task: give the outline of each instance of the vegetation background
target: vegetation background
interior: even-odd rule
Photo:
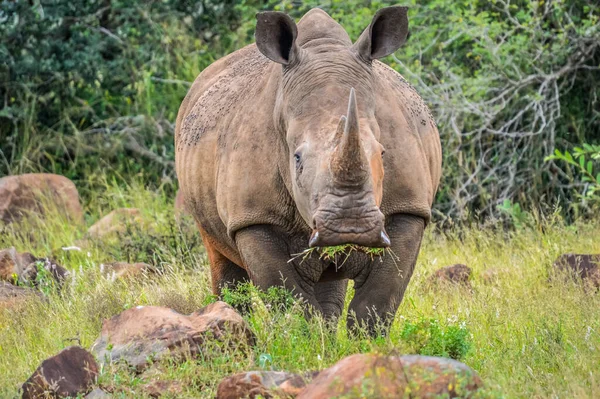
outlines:
[[[211,62],[253,41],[256,11],[270,9],[285,11],[298,19],[311,7],[322,7],[344,26],[355,40],[378,9],[397,2],[354,0],[289,1],[229,0],[53,0],[1,1],[0,6],[0,175],[42,171],[63,174],[75,181],[87,201],[107,177],[124,183],[139,175],[156,186],[175,187],[173,135],[175,115],[192,80]],[[444,158],[444,175],[436,203],[436,221],[450,224],[494,217],[513,219],[526,211],[538,210],[545,214],[558,205],[567,218],[590,215],[599,202],[595,189],[600,183],[598,163],[600,136],[600,4],[594,0],[409,0],[410,37],[405,46],[384,60],[409,80],[430,105],[440,129]],[[579,146],[580,158],[572,152]],[[570,164],[565,152],[576,162]]]

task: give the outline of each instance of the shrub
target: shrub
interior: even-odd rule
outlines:
[[[449,357],[450,358],[459,360],[465,357],[470,349],[471,345],[469,333],[465,326],[455,324],[443,325],[436,319],[432,319],[421,318],[415,322],[405,322],[400,337],[408,343],[415,352],[422,355]]]

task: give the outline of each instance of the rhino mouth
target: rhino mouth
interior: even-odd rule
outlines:
[[[350,212],[336,212],[321,210],[315,215],[313,231],[309,241],[309,247],[322,247],[352,244],[367,247],[390,247],[390,240],[384,228],[384,217],[378,208],[372,208],[365,211],[350,210]]]

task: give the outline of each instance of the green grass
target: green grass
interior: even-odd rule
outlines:
[[[600,295],[587,292],[572,282],[547,282],[552,260],[564,252],[600,252],[600,225],[587,223],[565,226],[559,221],[551,221],[535,228],[519,230],[510,234],[476,229],[443,235],[427,231],[413,277],[388,338],[349,337],[342,319],[335,332],[320,318],[304,320],[300,306],[278,290],[259,295],[252,287],[245,287],[246,292],[229,292],[225,299],[232,302],[247,300],[252,311],[246,317],[257,337],[257,344],[249,356],[228,351],[212,359],[191,359],[182,364],[163,362],[158,365],[159,378],[181,381],[185,387],[184,397],[213,398],[217,383],[226,375],[240,371],[265,368],[297,372],[322,369],[351,354],[372,351],[401,354],[418,353],[453,356],[474,368],[485,381],[490,393],[510,398],[592,398],[600,395]],[[0,398],[16,397],[20,386],[44,359],[77,342],[88,349],[98,336],[103,320],[133,306],[149,304],[167,306],[183,313],[190,313],[212,301],[208,262],[191,220],[175,223],[169,190],[147,190],[139,184],[122,190],[108,183],[106,189],[87,203],[86,226],[78,227],[59,217],[52,218],[44,224],[5,228],[0,235],[0,248],[14,246],[20,251],[29,251],[39,256],[51,255],[74,274],[61,290],[50,289],[48,303],[32,302],[20,309],[0,311]],[[142,231],[130,230],[126,239],[97,243],[81,251],[63,251],[60,247],[74,245],[84,237],[85,228],[112,209],[124,206],[140,208],[151,227]],[[145,261],[157,266],[165,274],[137,279],[111,281],[100,275],[100,263],[113,260]],[[141,386],[150,381],[149,377],[137,376],[122,367],[112,366],[102,370],[100,384],[114,388],[116,398],[143,397]],[[473,268],[472,290],[456,287],[432,287],[426,283],[428,276],[438,268],[455,263],[465,263]],[[490,269],[499,269],[497,281],[491,284],[483,282],[483,273]]]

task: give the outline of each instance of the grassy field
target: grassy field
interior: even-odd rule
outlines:
[[[163,363],[158,365],[160,379],[181,381],[185,387],[184,397],[212,398],[221,378],[234,372],[265,368],[296,372],[322,369],[351,354],[361,352],[451,354],[475,369],[486,382],[491,396],[514,398],[591,398],[600,396],[600,296],[587,292],[572,282],[547,282],[552,261],[564,252],[600,252],[600,225],[587,223],[565,226],[556,219],[510,233],[502,233],[472,228],[448,235],[434,234],[430,227],[423,244],[416,271],[389,335],[385,338],[348,337],[343,321],[334,333],[318,317],[306,322],[297,304],[283,311],[267,307],[253,296],[252,312],[246,316],[259,340],[250,356],[228,352],[210,360],[189,360],[182,364]],[[98,336],[103,320],[133,306],[150,304],[167,306],[187,314],[212,301],[207,260],[191,220],[175,223],[172,198],[161,190],[150,191],[139,185],[122,190],[108,184],[106,190],[87,204],[86,226],[78,228],[55,216],[42,226],[13,226],[0,233],[0,249],[14,246],[20,251],[29,251],[38,256],[53,255],[58,262],[73,272],[73,276],[60,291],[50,289],[48,302],[33,302],[18,310],[5,310],[0,312],[0,398],[17,397],[20,386],[44,359],[77,342],[88,349]],[[150,227],[129,233],[126,240],[95,242],[82,251],[62,251],[60,247],[79,244],[87,228],[102,215],[117,207],[135,207],[141,209]],[[100,263],[115,260],[148,262],[163,270],[164,274],[125,281],[103,278],[100,273]],[[101,370],[100,385],[113,388],[115,397],[144,397],[141,388],[147,381],[125,369],[113,366]],[[472,289],[427,286],[427,278],[438,268],[455,263],[465,263],[473,268]],[[490,268],[499,271],[496,282],[488,283],[483,277]]]

